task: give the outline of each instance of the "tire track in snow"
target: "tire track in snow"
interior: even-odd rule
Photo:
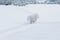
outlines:
[[[4,29],[4,27],[1,31],[0,29],[0,34],[1,34],[10,30],[12,30],[16,28],[17,27],[18,29],[17,24],[16,26],[12,26],[11,28],[11,26]]]
[[[1,34],[0,35],[2,37],[7,36],[7,35],[15,33],[21,31],[25,31],[29,29],[30,28],[32,27],[27,25],[29,24],[22,24],[24,25],[20,25],[8,30],[7,30]]]

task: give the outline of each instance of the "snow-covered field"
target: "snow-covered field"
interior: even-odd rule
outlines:
[[[60,5],[46,5],[48,4],[42,5],[44,4],[40,5],[42,4],[38,5],[40,4],[34,4],[36,5],[30,4],[32,5],[20,6],[21,7],[17,6],[12,6],[14,5],[8,6],[0,6],[0,40],[60,40]],[[36,23],[32,24],[28,24],[27,19],[28,16],[32,14],[34,14],[35,13],[39,14],[39,18]]]

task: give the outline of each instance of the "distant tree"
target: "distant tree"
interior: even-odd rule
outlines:
[[[49,4],[56,4],[57,0],[47,0],[46,2]]]
[[[0,0],[0,5],[11,5],[12,1],[10,0]]]
[[[15,5],[21,5],[32,4],[36,4],[36,0],[13,0],[12,4]]]
[[[59,4],[60,4],[60,0],[46,0],[50,2],[47,3]]]
[[[51,2],[55,2],[57,0],[48,0]]]
[[[14,5],[23,6],[29,4],[36,4],[38,2],[35,0],[0,0],[0,5],[9,5],[13,4]]]

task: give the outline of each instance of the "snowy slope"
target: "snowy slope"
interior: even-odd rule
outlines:
[[[60,10],[59,12],[60,8],[60,5],[38,5],[40,4],[35,5],[31,4],[32,5],[22,6],[18,7],[20,6],[15,7],[17,6],[11,6],[13,5],[9,6],[0,6],[0,40],[60,40]],[[35,13],[39,14],[40,17],[36,23],[32,24],[28,24],[27,19],[28,16],[32,14],[34,14]]]

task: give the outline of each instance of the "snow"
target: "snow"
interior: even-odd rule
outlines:
[[[6,6],[0,6],[0,40],[60,40],[60,5],[56,5],[55,3],[55,5],[51,5],[45,4],[46,5],[42,4],[31,4],[24,6],[19,6],[21,7],[17,6],[12,6],[14,5]],[[39,14],[40,18],[38,19],[36,23],[32,24],[30,24],[27,22],[27,18],[29,15],[34,14],[35,13]]]

